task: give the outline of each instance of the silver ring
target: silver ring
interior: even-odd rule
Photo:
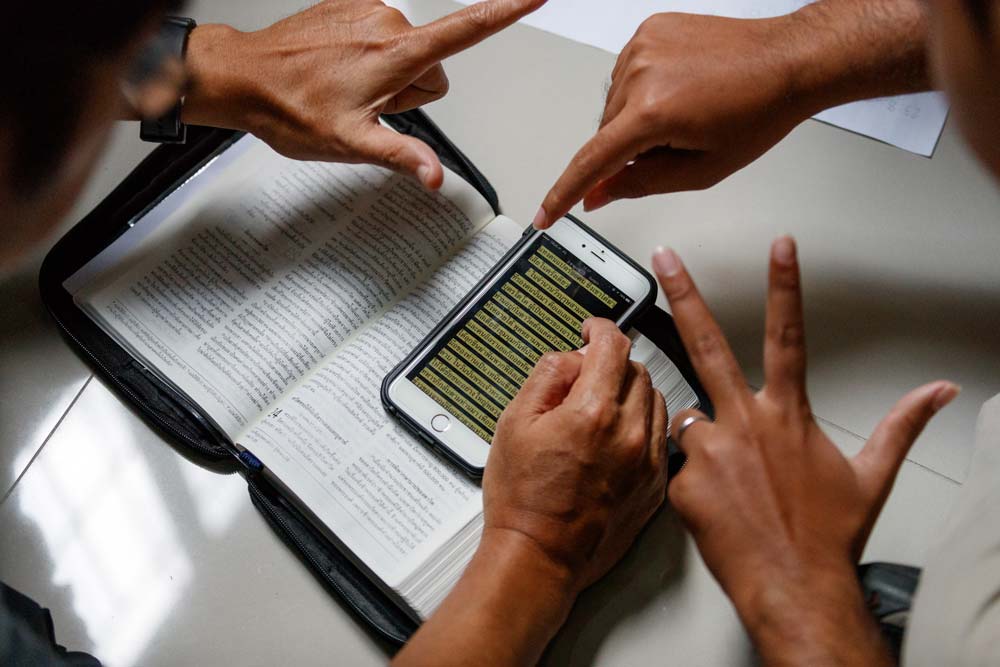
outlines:
[[[679,443],[687,430],[696,423],[700,422],[711,423],[709,420],[704,417],[695,415],[690,415],[682,421],[677,431],[676,441]]]

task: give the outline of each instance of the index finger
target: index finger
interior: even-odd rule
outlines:
[[[570,392],[568,399],[582,405],[593,402],[617,401],[630,368],[629,355],[631,343],[614,322],[600,318],[586,320],[583,327],[584,338],[587,342],[585,354],[578,378]]]
[[[424,60],[437,62],[468,48],[511,25],[544,4],[545,0],[486,0],[469,6],[426,25],[412,29],[412,33],[418,56]]]
[[[668,301],[680,335],[698,376],[720,415],[744,409],[748,404],[751,398],[745,379],[726,339],[679,258],[673,250],[659,248],[654,256],[653,265]]]
[[[644,129],[623,113],[619,115],[599,130],[596,135],[580,149],[546,196],[534,223],[535,227],[541,229],[547,228],[564,215],[598,183],[618,172],[645,149]]]

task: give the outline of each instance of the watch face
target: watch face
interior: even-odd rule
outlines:
[[[195,25],[194,20],[171,16],[165,20],[158,31],[140,50],[129,72],[121,83],[122,94],[136,116],[143,119],[140,130],[140,139],[160,143],[183,143],[186,138],[186,127],[181,121],[181,110],[184,92],[189,82],[184,60],[188,38]]]
[[[181,104],[177,103],[173,111],[158,119],[142,121],[140,125],[140,140],[157,143],[173,143],[182,144],[186,142],[187,126],[180,121]]]

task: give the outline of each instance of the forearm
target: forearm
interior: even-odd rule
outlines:
[[[518,666],[535,665],[547,644],[564,621],[575,599],[575,584],[565,569],[551,563],[532,541],[517,533],[498,531],[486,533],[476,554],[454,590],[393,661],[394,667],[410,667],[426,665],[449,667],[481,665]]]
[[[840,573],[813,574],[797,579],[788,573],[772,587],[739,602],[739,595],[734,596],[740,616],[765,664],[771,667],[806,665],[817,667],[851,666],[866,667],[887,667],[893,663],[875,620],[866,607],[859,585],[851,567]]]
[[[926,11],[921,0],[819,0],[784,18],[792,93],[809,115],[833,106],[859,100],[928,90],[931,86],[926,57],[928,26]]]

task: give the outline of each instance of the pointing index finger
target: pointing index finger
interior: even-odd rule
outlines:
[[[468,48],[511,25],[544,4],[545,0],[484,0],[448,15],[424,26],[414,28],[413,35],[418,56],[427,61],[437,62]]]
[[[645,149],[644,131],[630,118],[622,113],[598,131],[596,135],[579,150],[558,180],[546,196],[534,225],[538,228],[547,228],[564,215],[596,185],[603,180],[616,174]]]

